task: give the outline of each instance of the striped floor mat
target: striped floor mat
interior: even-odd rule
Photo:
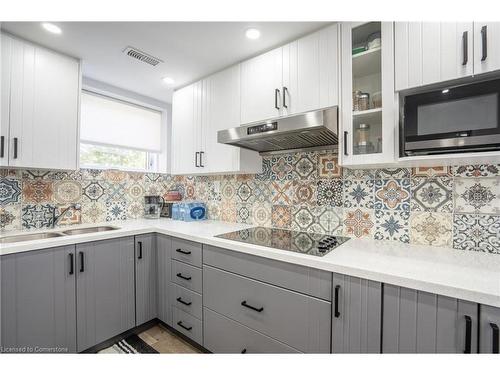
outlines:
[[[136,335],[132,335],[109,347],[98,352],[98,354],[146,354],[159,353]]]

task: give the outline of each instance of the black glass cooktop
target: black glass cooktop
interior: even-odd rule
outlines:
[[[323,256],[341,244],[347,241],[350,238],[320,234],[263,227],[255,227],[219,235],[215,237],[241,242],[294,252],[317,256]]]

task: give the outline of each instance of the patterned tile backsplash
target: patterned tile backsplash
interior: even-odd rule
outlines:
[[[207,203],[209,218],[219,220],[351,236],[438,246],[500,254],[500,165],[475,165],[451,167],[428,167],[381,169],[343,169],[338,165],[336,155],[325,152],[311,152],[279,155],[263,158],[263,172],[257,175],[175,176],[161,174],[90,170],[63,172],[0,169],[0,230],[36,229],[49,227],[54,209],[61,211],[72,203],[81,203],[82,211],[70,210],[59,224],[89,223],[136,218],[143,216],[143,195],[163,195],[170,189],[179,189],[186,199],[197,199]]]

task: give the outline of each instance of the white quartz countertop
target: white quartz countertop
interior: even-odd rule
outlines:
[[[500,256],[498,255],[426,246],[369,240],[351,239],[323,257],[314,256],[222,239],[213,236],[250,227],[250,225],[220,222],[216,221],[185,222],[168,219],[150,220],[140,219],[120,222],[72,226],[71,229],[101,225],[114,225],[121,228],[111,231],[60,237],[23,242],[0,244],[0,255],[5,255],[34,250],[126,236],[155,232],[249,254],[324,270],[420,290],[493,306],[500,307]],[[68,228],[60,228],[53,231],[59,232]],[[17,234],[13,232],[1,236]]]

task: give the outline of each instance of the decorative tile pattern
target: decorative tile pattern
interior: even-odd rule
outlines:
[[[455,178],[455,212],[468,213],[483,213],[500,214],[500,178],[487,178],[477,179]]]
[[[49,180],[43,180],[38,178],[33,180],[24,180],[23,183],[22,193],[23,195],[23,203],[33,203],[35,204],[40,203],[53,202],[53,182]]]
[[[363,169],[354,169],[344,168],[343,171],[343,175],[344,179],[366,179],[373,180],[375,177],[375,170]]]
[[[271,205],[269,204],[261,204],[257,203],[253,205],[252,210],[253,223],[254,225],[263,226],[271,226]]]
[[[145,194],[144,189],[141,182],[139,181],[131,181],[128,185],[127,183],[126,191],[126,195],[128,199],[136,201],[139,200],[143,200],[143,198]]]
[[[292,222],[291,229],[298,231],[306,231],[310,230],[310,228],[314,223],[314,216],[308,206],[292,206]]]
[[[292,205],[304,205],[315,206],[317,201],[316,200],[316,193],[317,187],[315,181],[299,180],[295,180],[297,181],[293,181],[293,189],[292,196],[293,194]]]
[[[452,212],[453,208],[453,179],[445,177],[429,178],[424,178],[416,177],[411,180],[412,205],[411,207],[412,211],[422,211],[445,212]]]
[[[0,204],[3,205],[19,203],[20,202],[21,192],[20,181],[14,179],[6,178],[1,177],[0,180]]]
[[[313,179],[317,178],[316,155],[315,153],[294,153],[293,168],[293,178],[302,179]]]
[[[291,205],[293,201],[293,181],[272,181],[271,184],[271,203],[274,205]]]
[[[454,176],[459,177],[491,177],[500,176],[500,165],[468,165],[466,166],[458,166],[452,167],[452,171]]]
[[[53,204],[29,204],[22,206],[22,227],[25,229],[33,229],[50,228],[53,220],[53,215],[56,208]]]
[[[106,200],[111,201],[126,201],[126,191],[127,183],[123,181],[119,182],[111,182],[107,181],[104,183],[106,194]],[[151,192],[152,193],[147,192],[148,195],[160,195],[160,190],[156,190]]]
[[[342,168],[338,164],[338,157],[334,154],[329,153],[325,154],[319,153],[317,157],[317,173],[319,178],[338,178],[342,177]]]
[[[271,170],[271,158],[267,158],[265,156],[262,160],[262,172],[256,175],[255,178],[258,180],[271,180],[272,171]]]
[[[346,210],[344,217],[344,233],[348,236],[361,237],[372,236],[374,224],[373,212],[368,210],[354,209],[356,210]]]
[[[101,200],[105,195],[105,189],[101,181],[84,181],[83,190],[83,196],[82,197],[83,201],[95,202]]]
[[[0,231],[21,230],[21,204],[11,204],[1,207],[0,208]]]
[[[384,168],[382,169],[377,169],[375,172],[375,178],[378,179],[399,179],[410,178],[410,170],[407,168]]]
[[[107,201],[105,202],[106,210],[106,221],[125,220],[127,219],[127,205],[125,201]]]
[[[282,205],[272,205],[272,226],[279,228],[288,228],[291,226],[292,220],[291,207]]]
[[[80,182],[69,180],[62,180],[54,182],[54,197],[56,201],[61,204],[76,203],[80,202],[82,195],[82,188]]]
[[[232,203],[224,203],[221,208],[221,211],[220,216],[222,221],[231,222],[236,222],[237,215],[236,214],[236,209],[235,204],[231,202]]]
[[[211,220],[221,220],[221,207],[220,203],[216,202],[208,202],[207,205],[207,217]]]
[[[410,179],[402,179],[400,180],[375,180],[375,209],[410,210]]]
[[[430,177],[447,176],[451,176],[452,174],[451,168],[447,166],[438,166],[434,167],[416,167],[412,168],[412,177]]]
[[[144,214],[144,209],[145,211],[144,204],[140,201],[133,201],[128,203],[127,208],[127,216],[130,218],[135,219],[142,218]]]
[[[460,250],[466,250],[479,251],[497,254],[500,254],[500,216],[486,215],[479,215],[460,214],[454,215],[453,226],[454,230],[453,247]]]
[[[236,207],[236,214],[237,216],[236,221],[239,223],[251,224],[252,222],[252,206],[249,204],[237,204]]]
[[[290,180],[293,178],[293,155],[281,155],[277,156],[273,156],[271,159],[271,180],[277,181]]]
[[[332,206],[341,207],[343,202],[343,196],[342,179],[331,179],[327,180],[319,180],[317,184],[317,205],[327,205]]]
[[[56,209],[56,213],[58,216],[61,215],[64,210],[68,209],[59,220],[58,225],[64,226],[67,225],[73,225],[81,223],[81,210],[77,210],[73,208],[68,208],[71,206],[65,205],[58,205]]]
[[[348,179],[344,181],[344,207],[349,208],[355,208],[353,207],[372,209],[374,206],[374,181],[366,179]]]
[[[271,186],[272,182],[268,181],[261,181],[255,180],[253,186],[253,195],[255,199],[255,203],[270,203],[272,199],[272,193]]]
[[[313,232],[330,234],[335,235],[343,235],[343,209],[339,207],[316,206],[311,210],[314,216],[314,224],[310,228]]]
[[[378,240],[396,240],[405,243],[410,243],[409,219],[410,215],[409,211],[401,211],[375,210],[375,227],[374,238]]]
[[[253,203],[254,199],[252,186],[253,184],[249,181],[247,182],[239,182],[236,193],[237,199],[237,203],[246,203],[248,204]]]
[[[82,204],[82,210],[81,217],[83,223],[95,223],[104,222],[106,219],[106,205],[102,202],[90,202],[92,203]]]
[[[411,243],[424,245],[441,246],[451,246],[452,232],[452,215],[444,213],[424,212],[412,213],[410,225],[411,230],[410,235],[411,239]]]

